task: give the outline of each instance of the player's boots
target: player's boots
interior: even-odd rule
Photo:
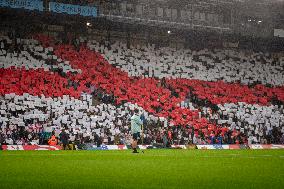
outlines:
[[[135,148],[132,153],[139,153],[136,148]]]

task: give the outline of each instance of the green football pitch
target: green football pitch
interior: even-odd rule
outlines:
[[[133,154],[128,150],[124,151],[4,151],[0,152],[0,189],[17,188],[34,188],[38,189],[51,188],[64,188],[68,189],[77,188],[173,188],[216,188],[220,189],[225,188],[264,188],[268,189],[275,188],[284,188],[284,150],[145,150],[145,153]]]

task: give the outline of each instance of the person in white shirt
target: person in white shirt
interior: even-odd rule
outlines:
[[[39,138],[36,138],[29,143],[32,145],[39,145]]]
[[[258,144],[259,143],[257,137],[255,136],[253,136],[253,142],[254,144]]]
[[[14,143],[12,139],[13,138],[7,138],[5,141],[5,143],[9,145],[13,145]]]
[[[197,138],[195,134],[193,137],[193,144],[197,144]]]
[[[251,145],[253,142],[253,136],[251,134],[248,138],[248,145]]]

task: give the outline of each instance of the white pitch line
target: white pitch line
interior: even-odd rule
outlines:
[[[241,154],[227,154],[230,155],[237,156],[238,155],[239,156]]]
[[[50,155],[58,156],[65,155],[69,155],[67,154],[51,154]]]
[[[4,156],[42,156],[57,155],[66,155],[64,154],[34,154],[30,155],[26,154],[2,154],[2,158]]]
[[[236,158],[261,158],[270,157],[274,157],[271,155],[259,155],[249,156],[237,154],[228,154],[226,155],[210,155],[212,156],[208,155],[204,156],[200,156],[198,157],[203,157],[218,158],[227,158],[231,157]],[[276,157],[278,156],[273,156]],[[280,155],[279,157],[281,157]]]

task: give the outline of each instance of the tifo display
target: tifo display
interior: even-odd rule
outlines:
[[[143,135],[138,139],[140,144],[168,147],[172,145],[239,144],[249,145],[256,144],[284,144],[284,114],[283,110],[284,94],[284,76],[283,72],[284,58],[274,58],[268,53],[253,53],[249,55],[244,51],[218,49],[213,51],[206,49],[200,50],[161,48],[157,48],[153,45],[130,47],[121,42],[110,43],[106,41],[99,43],[86,36],[77,38],[78,45],[58,43],[59,38],[52,38],[42,34],[35,34],[27,39],[16,38],[14,41],[7,36],[0,36],[0,75],[1,79],[0,88],[0,122],[1,128],[0,137],[0,143],[8,145],[55,145],[63,143],[77,145],[85,143],[91,143],[98,146],[103,145],[130,145],[132,140],[130,125],[132,115],[136,109],[143,124]]]

